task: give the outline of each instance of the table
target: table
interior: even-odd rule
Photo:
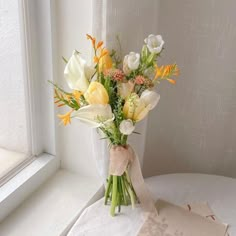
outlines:
[[[170,174],[168,175],[164,175],[147,178],[145,181],[154,199],[161,198],[174,203],[180,205],[196,202],[207,202],[217,216],[222,222],[230,224],[229,229],[230,236],[236,236],[236,179],[219,176],[202,174]],[[139,207],[133,210],[129,207],[122,207],[122,213],[117,217],[113,218],[109,216],[109,206],[104,206],[103,199],[101,199],[86,209],[77,221],[67,236],[93,236],[97,235],[110,236],[108,235],[117,236],[135,236],[143,222],[142,213],[142,209]]]

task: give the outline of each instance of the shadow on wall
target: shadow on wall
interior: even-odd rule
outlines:
[[[161,98],[158,108],[151,112],[149,119],[146,143],[144,166],[144,176],[149,176],[161,174],[180,172],[198,172],[236,177],[235,167],[236,163],[236,79],[235,61],[236,17],[234,10],[236,6],[236,1],[228,0],[226,4],[217,0],[197,1],[182,0],[178,1],[165,0],[161,2],[157,10],[158,16],[158,33],[163,35],[166,49],[163,53],[160,63],[172,63],[176,61],[180,68],[181,73],[176,86],[172,86],[168,84],[161,84],[159,90]]]

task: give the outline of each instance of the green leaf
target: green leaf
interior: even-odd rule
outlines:
[[[137,132],[132,132],[135,134],[141,135],[141,133]]]
[[[65,57],[62,56],[63,61],[64,61],[67,65],[68,61]]]
[[[148,56],[147,61],[147,65],[151,65],[156,57],[156,54],[154,53],[152,53]]]
[[[147,47],[148,46],[144,45],[141,52],[141,58],[144,63],[146,60],[147,60],[149,52]]]

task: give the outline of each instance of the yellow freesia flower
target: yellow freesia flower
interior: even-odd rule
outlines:
[[[109,103],[109,97],[107,92],[105,88],[101,83],[94,81],[92,82],[91,82],[84,96],[86,100],[89,104],[102,104],[104,105]]]
[[[62,120],[61,121],[65,127],[66,125],[71,123],[71,113],[74,111],[72,110],[70,111],[65,114],[61,115],[59,113],[58,117]]]

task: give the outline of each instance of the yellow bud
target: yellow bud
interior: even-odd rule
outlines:
[[[101,83],[94,81],[92,82],[91,82],[84,96],[86,100],[89,104],[102,104],[104,105],[109,103],[109,97],[107,92],[105,88]]]

